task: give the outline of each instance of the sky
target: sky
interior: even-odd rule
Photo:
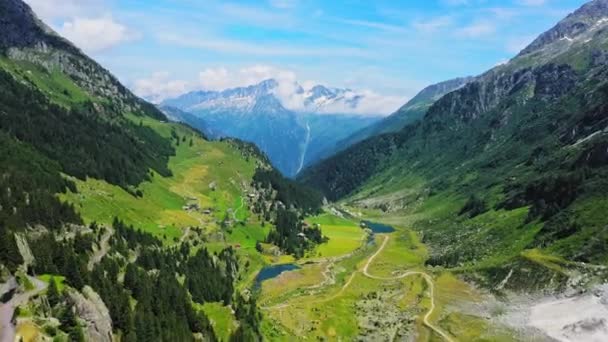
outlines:
[[[357,89],[369,95],[377,105],[374,110],[388,115],[426,86],[452,78],[479,74],[513,57],[537,36],[587,1],[583,0],[333,0],[238,0],[227,1],[205,0],[25,0],[45,22],[107,68],[138,95],[160,99],[177,96],[192,90],[217,90],[254,84],[268,78],[275,78],[281,81],[297,81],[306,88],[316,84]]]

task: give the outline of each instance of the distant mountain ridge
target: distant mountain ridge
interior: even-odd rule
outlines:
[[[196,127],[203,127],[207,130],[215,132],[217,136],[233,137],[252,142],[265,152],[277,168],[287,176],[294,176],[305,167],[330,154],[337,142],[358,130],[379,120],[381,116],[371,116],[326,112],[334,108],[347,108],[355,110],[364,96],[349,89],[330,88],[320,85],[315,86],[308,90],[296,84],[291,98],[283,99],[279,94],[281,85],[273,78],[254,85],[218,91],[195,91],[162,102],[161,108],[175,108],[192,115],[181,115],[180,119]],[[291,109],[284,103],[292,103]]]
[[[257,84],[218,91],[193,91],[172,99],[167,99],[161,102],[162,105],[170,106],[183,109],[192,112],[199,110],[219,110],[224,111],[228,109],[243,111],[251,111],[258,99],[264,96],[274,96],[278,101],[280,106],[295,112],[325,114],[360,114],[352,112],[356,110],[361,101],[365,98],[365,94],[348,89],[326,87],[322,85],[317,85],[307,90],[296,82],[290,85],[293,94],[283,94],[280,89],[280,83],[274,79],[267,79]],[[375,116],[381,115],[381,113],[369,113]],[[343,110],[335,110],[339,107]]]

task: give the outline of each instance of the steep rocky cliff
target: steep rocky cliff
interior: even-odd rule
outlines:
[[[57,70],[67,75],[79,86],[85,90],[93,97],[109,100],[116,107],[117,111],[145,114],[157,118],[163,119],[164,115],[154,107],[134,95],[115,78],[112,74],[82,52],[69,42],[61,37],[36,17],[29,6],[21,1],[15,0],[0,0],[0,49],[0,53],[10,60],[33,63],[42,67],[50,72]]]

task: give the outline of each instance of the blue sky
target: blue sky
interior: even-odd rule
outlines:
[[[217,89],[250,84],[268,77],[297,80],[304,85],[319,83],[331,86],[367,90],[378,95],[378,101],[386,101],[386,111],[411,97],[424,86],[454,77],[478,74],[510,58],[534,38],[585,2],[581,0],[454,0],[397,1],[247,0],[235,1],[191,0],[26,0],[45,21],[103,64],[140,95],[172,96],[194,89]]]

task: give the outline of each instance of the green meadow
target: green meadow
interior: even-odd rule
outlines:
[[[137,189],[143,193],[143,197],[137,197],[123,189],[100,180],[90,179],[84,180],[72,179],[76,183],[78,191],[74,193],[59,194],[62,200],[73,204],[88,224],[94,221],[104,224],[110,224],[115,216],[128,223],[143,229],[165,239],[170,242],[180,238],[185,227],[198,227],[213,229],[218,227],[218,222],[229,216],[229,212],[241,207],[236,214],[237,219],[245,221],[248,217],[248,210],[243,198],[244,185],[248,185],[255,171],[255,162],[246,160],[229,142],[211,142],[203,139],[191,130],[178,124],[160,122],[150,119],[131,116],[132,120],[150,126],[162,135],[168,137],[175,133],[180,139],[179,145],[174,141],[176,155],[169,160],[169,167],[174,176],[164,177],[155,172],[150,172],[150,180],[141,184]],[[190,204],[197,204],[202,210],[184,211],[183,207]],[[202,209],[209,209],[211,214],[203,214]]]

